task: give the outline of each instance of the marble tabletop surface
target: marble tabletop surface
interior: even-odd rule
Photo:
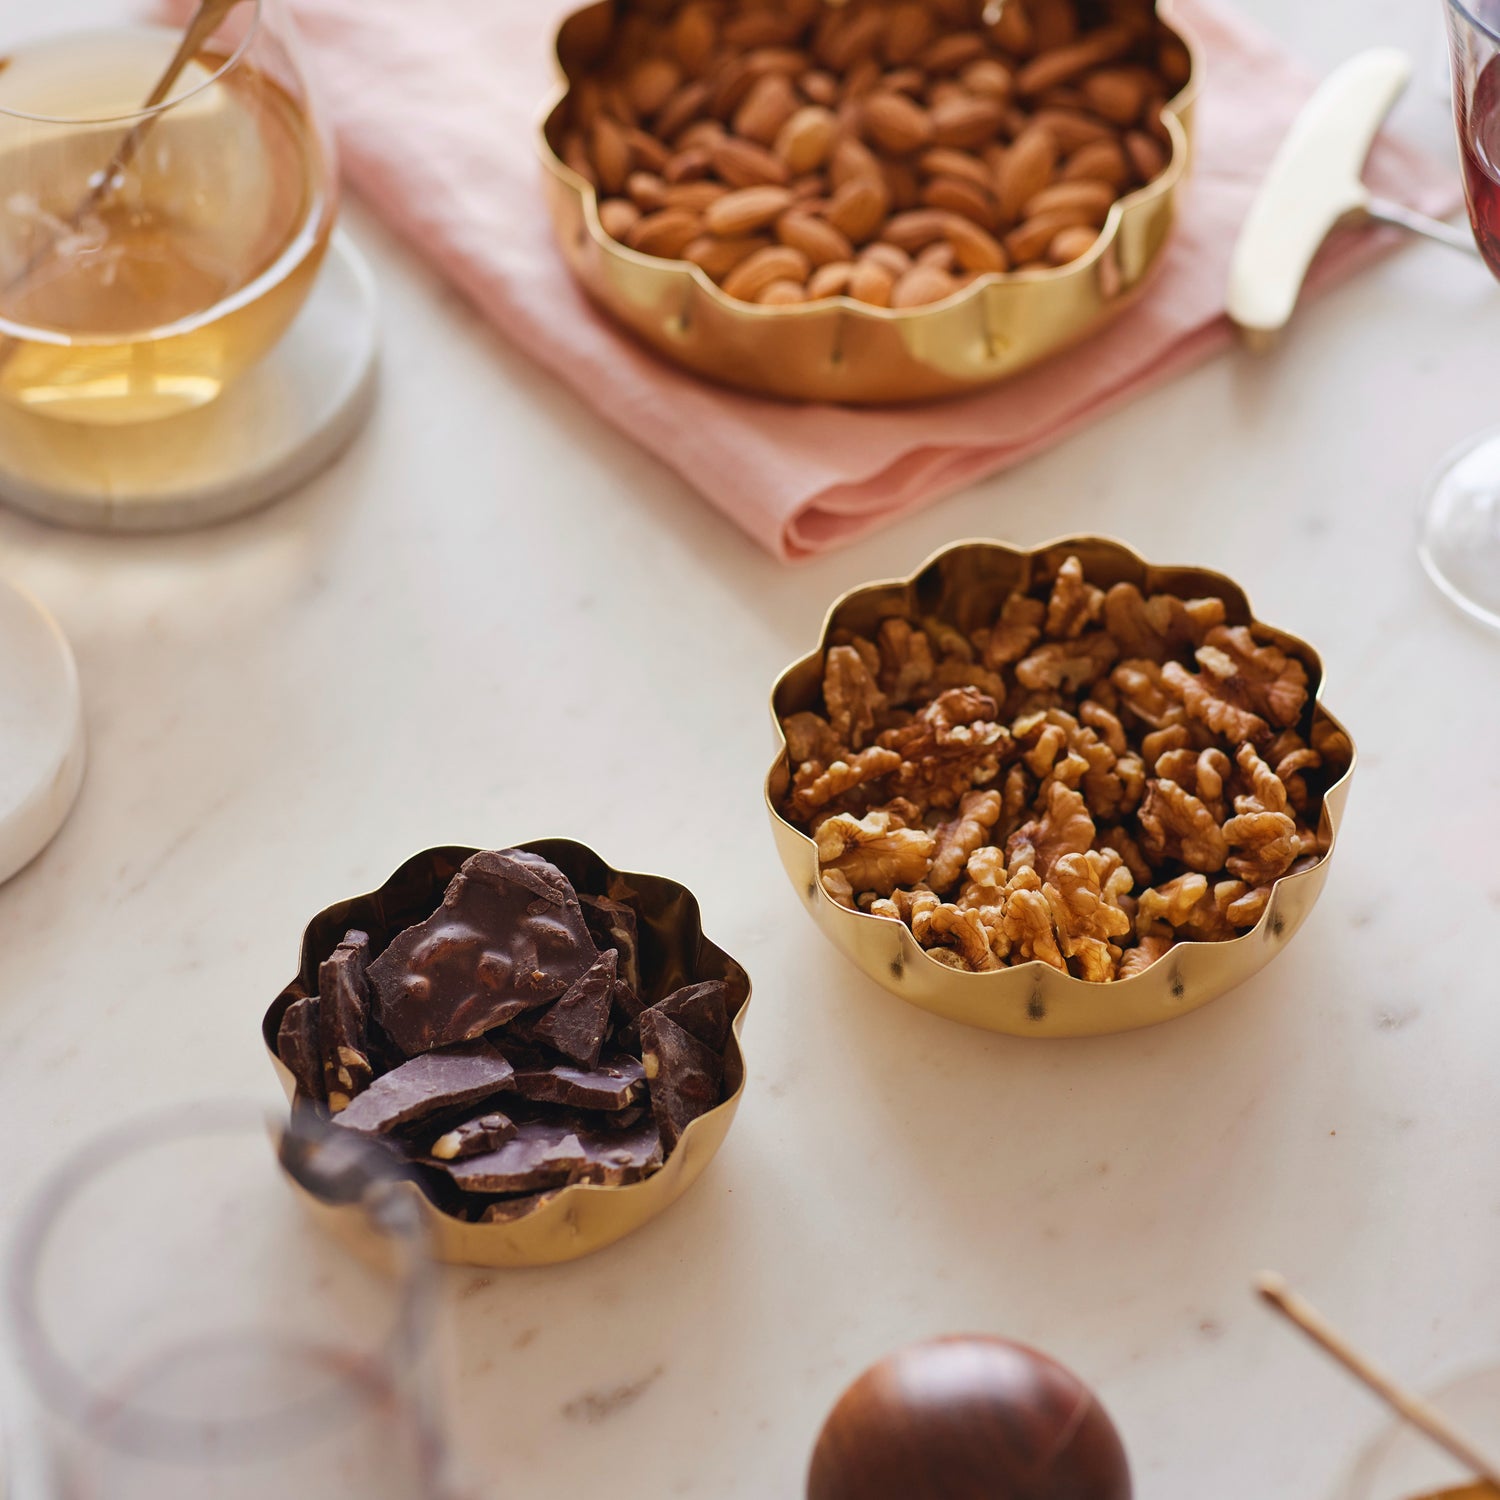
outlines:
[[[356,210],[386,300],[385,384],[374,424],[333,472],[271,510],[222,528],[163,540],[80,536],[0,513],[0,569],[48,601],[76,645],[92,755],[81,802],[57,842],[0,894],[0,1224],[67,1145],[150,1103],[225,1093],[277,1098],[256,1030],[265,1005],[291,973],[304,920],[429,845],[571,835],[623,866],[669,872],[700,893],[707,931],[752,972],[748,1095],[723,1153],[681,1204],[626,1242],[573,1266],[519,1273],[450,1272],[449,1400],[454,1440],[497,1494],[792,1498],[824,1412],[860,1368],[902,1342],[952,1330],[1006,1333],[1045,1346],[1096,1385],[1125,1433],[1143,1500],[1323,1500],[1380,1412],[1253,1303],[1251,1274],[1277,1266],[1393,1368],[1420,1385],[1500,1354],[1500,1097],[1493,1084],[1500,1025],[1490,947],[1500,921],[1499,642],[1464,621],[1426,583],[1413,552],[1422,481],[1449,446],[1495,420],[1500,292],[1476,262],[1415,245],[1307,310],[1273,357],[1232,354],[1096,423],[1055,451],[828,558],[791,570],[767,558],[676,479],[512,352]],[[770,680],[813,639],[829,598],[968,534],[1032,543],[1069,530],[1113,532],[1153,557],[1215,566],[1245,581],[1261,615],[1322,648],[1331,702],[1364,753],[1327,894],[1294,945],[1252,983],[1169,1027],[1098,1041],[1036,1045],[966,1030],[906,1007],[858,975],[814,930],[779,870],[761,804]],[[1434,0],[1246,0],[1265,22],[1321,67],[1377,41],[1407,46],[1419,65],[1399,118],[1433,148],[1451,153]]]

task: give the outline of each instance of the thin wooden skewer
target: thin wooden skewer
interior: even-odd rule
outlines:
[[[1282,1276],[1268,1272],[1256,1277],[1255,1288],[1260,1297],[1339,1363],[1400,1416],[1481,1479],[1500,1491],[1500,1468],[1490,1461],[1433,1406],[1402,1388],[1353,1348],[1311,1304],[1290,1289]]]

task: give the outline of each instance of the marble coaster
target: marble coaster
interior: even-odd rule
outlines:
[[[58,624],[36,600],[0,579],[0,882],[7,880],[43,850],[63,825],[76,799],[83,777],[85,758],[83,718],[76,668],[72,651]]]
[[[378,349],[377,299],[372,272],[351,239],[337,231],[315,286],[300,314],[277,347],[211,404],[183,415],[125,428],[59,422],[6,406],[0,409],[0,500],[45,520],[75,527],[116,532],[178,530],[220,521],[266,504],[306,482],[340,455],[361,429],[373,405]]]

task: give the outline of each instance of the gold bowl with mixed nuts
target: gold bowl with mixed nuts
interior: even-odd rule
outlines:
[[[633,0],[600,0],[563,23],[556,47],[566,86],[541,129],[547,193],[561,248],[574,274],[598,304],[660,352],[702,376],[790,399],[882,404],[959,393],[1018,371],[1095,330],[1141,286],[1167,240],[1186,163],[1195,67],[1190,47],[1147,0]]]
[[[909,578],[861,586],[832,606],[818,647],[780,675],[771,704],[782,743],[765,790],[781,860],[817,924],[868,975],[909,1002],[965,1023],[1028,1037],[1103,1034],[1158,1023],[1202,1005],[1263,967],[1295,933],[1321,892],[1356,758],[1349,736],[1321,703],[1322,663],[1307,643],[1255,620],[1245,593],[1228,577],[1204,569],[1154,566],[1117,541],[1076,536],[1028,552],[982,540],[942,550]]]

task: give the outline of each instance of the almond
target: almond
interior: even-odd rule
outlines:
[[[564,137],[560,153],[563,160],[574,172],[594,186],[598,187],[598,175],[595,169],[592,158],[581,134],[576,131],[570,131]]]
[[[663,107],[654,122],[654,128],[663,140],[672,140],[704,112],[708,105],[709,91],[707,84],[701,80],[695,80],[682,86]]]
[[[1068,83],[1090,69],[1114,59],[1127,51],[1138,35],[1133,27],[1121,23],[1100,27],[1078,41],[1040,52],[1019,70],[1015,78],[1016,92],[1024,98],[1034,97],[1058,85]]]
[[[874,57],[866,57],[854,65],[844,76],[842,83],[842,96],[846,104],[851,104],[880,89],[885,74]]]
[[[915,256],[917,266],[935,267],[951,274],[957,267],[957,261],[953,245],[945,239],[933,243],[925,247]]]
[[[800,282],[789,279],[780,279],[772,282],[756,296],[755,301],[763,305],[796,305],[808,300],[808,291]]]
[[[998,47],[1013,57],[1022,58],[1030,56],[1035,51],[1035,31],[1029,16],[1024,6],[1009,0],[1001,6],[999,15],[987,28],[988,37]]]
[[[704,210],[703,223],[709,232],[727,238],[743,236],[773,223],[794,201],[788,189],[767,185],[744,188],[728,193]]]
[[[630,198],[643,210],[650,212],[666,206],[666,185],[661,178],[652,173],[642,171],[631,173],[625,182],[625,189]]]
[[[965,66],[960,75],[960,80],[966,89],[974,94],[997,99],[1003,102],[1009,100],[1014,90],[1013,72],[1000,60],[984,56]]]
[[[795,111],[782,126],[774,142],[774,152],[787,166],[791,173],[798,175],[814,171],[825,163],[833,148],[838,129],[836,117],[828,108],[817,105],[809,105]]]
[[[799,48],[791,47],[767,47],[758,49],[747,54],[745,60],[750,71],[757,79],[767,74],[778,73],[792,80],[808,68],[810,61],[808,54]]]
[[[701,148],[711,150],[729,137],[719,121],[712,119],[700,119],[679,133],[675,143],[679,150],[684,150]]]
[[[1108,126],[1091,116],[1068,110],[1047,109],[1037,111],[1030,123],[1046,128],[1053,137],[1060,152],[1066,155],[1091,142],[1110,139],[1113,134]]]
[[[896,278],[888,268],[873,260],[865,259],[857,263],[850,275],[847,292],[850,297],[868,304],[885,307],[890,306]]]
[[[1137,177],[1144,183],[1152,181],[1167,165],[1167,154],[1161,145],[1145,132],[1132,130],[1126,133],[1123,139],[1124,149]]]
[[[1064,210],[1055,211],[1026,220],[1006,236],[1003,243],[1005,250],[1015,264],[1040,258],[1060,230],[1087,225],[1078,213]]]
[[[1191,56],[1185,44],[1176,37],[1166,36],[1162,40],[1157,52],[1157,69],[1170,88],[1179,89],[1189,81],[1192,69]]]
[[[1073,181],[1062,181],[1045,188],[1028,200],[1023,210],[1023,217],[1027,218],[1057,210],[1073,210],[1087,216],[1089,222],[1101,228],[1116,197],[1115,191],[1109,184],[1093,179]]]
[[[837,140],[832,152],[829,175],[832,185],[837,189],[858,178],[877,181],[881,180],[882,170],[880,161],[864,144],[851,136],[845,136]]]
[[[816,50],[819,59],[833,71],[846,73],[860,60],[871,57],[882,44],[887,22],[886,14],[877,8],[862,9],[852,6],[832,10],[829,21],[821,28]]]
[[[795,41],[801,32],[803,24],[798,16],[767,7],[742,10],[724,23],[722,30],[723,40],[736,50],[743,52],[764,47],[787,45]]]
[[[1003,222],[1013,222],[1019,215],[1024,204],[1051,181],[1057,160],[1057,147],[1051,132],[1045,127],[1032,125],[1022,132],[1011,145],[1001,162],[997,175],[996,188],[999,209]]]
[[[829,72],[813,69],[802,74],[798,81],[799,90],[811,103],[829,107],[837,102],[839,95],[839,83]]]
[[[820,173],[811,173],[795,178],[787,186],[800,206],[811,212],[820,211],[828,202],[825,191],[827,183]]]
[[[905,251],[882,240],[869,245],[861,252],[860,259],[874,262],[884,267],[891,272],[893,279],[903,275],[913,264],[912,257]]]
[[[1008,269],[1009,259],[999,241],[978,225],[957,217],[947,227],[947,238],[954,251],[958,264],[966,270],[977,272],[1003,272]]]
[[[792,84],[784,74],[773,72],[759,78],[734,114],[733,129],[742,138],[769,147],[776,139],[781,129],[798,109],[798,99]]]
[[[889,205],[888,193],[882,180],[860,177],[848,181],[836,191],[825,214],[827,221],[854,243],[860,244],[873,237],[885,219]]]
[[[804,285],[811,270],[805,256],[791,247],[776,245],[755,252],[737,265],[725,278],[722,284],[725,295],[742,300],[752,301],[773,282],[787,279]]]
[[[707,108],[712,115],[721,120],[728,120],[752,88],[756,80],[742,56],[735,56],[717,65],[707,76],[709,90]]]
[[[1087,106],[1094,113],[1118,126],[1128,126],[1140,119],[1150,88],[1139,72],[1124,68],[1101,68],[1082,78],[1079,87]]]
[[[705,179],[712,172],[712,159],[708,149],[701,147],[692,147],[678,152],[669,159],[661,174],[667,184],[678,184]]]
[[[695,239],[684,249],[682,258],[698,266],[713,280],[720,281],[741,262],[757,251],[768,247],[771,241],[763,235],[726,239],[705,235]]]
[[[777,220],[775,232],[779,241],[802,252],[814,268],[853,260],[854,248],[848,238],[826,221],[807,213],[791,211],[784,214]]]
[[[1001,127],[1006,113],[1003,104],[998,99],[976,96],[937,103],[932,110],[933,138],[939,146],[963,149],[976,148],[993,139]]]
[[[914,66],[889,70],[883,77],[882,84],[886,91],[898,93],[917,98],[924,95],[928,88],[927,74]]]
[[[643,58],[629,70],[624,83],[625,92],[632,106],[640,117],[648,119],[653,117],[668,103],[684,81],[680,64],[665,56],[658,55]]]
[[[630,146],[634,163],[637,167],[659,174],[663,172],[673,153],[651,133],[636,127],[630,127],[625,130],[626,139]]]
[[[632,152],[621,125],[607,115],[600,115],[594,122],[591,133],[590,152],[599,184],[609,195],[618,195],[623,189],[633,163]]]
[[[884,59],[895,68],[908,63],[927,47],[934,35],[935,27],[931,10],[919,0],[904,0],[892,8],[887,22],[883,44]]]
[[[914,253],[929,244],[945,238],[950,216],[941,210],[921,209],[893,216],[882,229],[882,239],[910,253]]]
[[[821,266],[814,270],[807,284],[807,291],[810,301],[841,295],[847,290],[855,267],[852,262],[841,262]]]
[[[957,288],[952,276],[939,268],[932,266],[916,265],[897,282],[892,291],[889,305],[894,308],[912,307],[938,301],[952,294]]]
[[[920,204],[921,183],[915,171],[908,162],[901,161],[884,163],[882,175],[886,186],[891,211],[903,211],[916,208]]]
[[[679,259],[683,252],[703,231],[703,222],[699,216],[686,210],[666,209],[643,216],[633,225],[627,234],[626,243],[643,254],[669,259]]]
[[[728,194],[730,190],[719,183],[707,181],[697,181],[667,186],[664,192],[663,199],[665,207],[685,209],[701,214],[711,205]]]
[[[721,178],[732,187],[743,188],[767,185],[784,185],[790,178],[790,171],[784,162],[764,147],[732,137],[727,137],[709,148],[714,167]]]
[[[993,188],[993,178],[990,170],[983,161],[969,153],[948,148],[935,148],[923,154],[918,163],[921,170],[930,177],[957,178],[971,183],[988,192]]]
[[[952,73],[986,54],[988,50],[983,36],[973,31],[952,31],[931,43],[917,58],[918,64],[930,73]]]
[[[1133,169],[1120,143],[1113,138],[1086,144],[1070,155],[1059,175],[1063,182],[1093,180],[1106,184],[1118,193],[1129,183],[1133,174]]]
[[[674,17],[669,30],[672,49],[680,66],[690,76],[697,77],[705,71],[718,46],[718,29],[713,8],[707,4],[694,3],[684,6]]]
[[[1079,22],[1076,10],[1071,0],[1030,0],[1030,8],[1036,51],[1040,53],[1068,46],[1078,40]]]
[[[990,192],[965,179],[941,177],[933,179],[924,186],[920,200],[924,206],[949,212],[992,230],[998,227],[999,215],[996,201]]]
[[[601,226],[607,235],[618,241],[624,240],[628,232],[641,216],[639,208],[628,199],[613,198],[601,201],[597,209]]]
[[[1060,230],[1052,239],[1046,250],[1046,258],[1054,265],[1062,265],[1077,259],[1091,250],[1098,239],[1097,231],[1088,226],[1075,226]]]

